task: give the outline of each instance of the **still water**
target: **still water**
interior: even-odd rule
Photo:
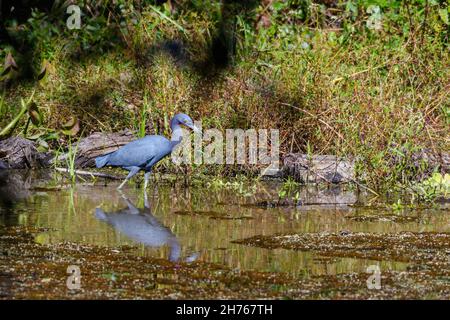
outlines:
[[[199,184],[186,186],[182,183],[168,183],[161,180],[153,181],[147,192],[133,186],[126,186],[121,192],[116,190],[117,183],[103,181],[78,183],[74,186],[64,184],[48,172],[9,172],[3,171],[0,178],[0,225],[5,226],[21,225],[48,228],[46,232],[37,235],[35,241],[42,244],[51,243],[72,242],[129,249],[137,255],[153,256],[174,261],[192,262],[197,260],[228,266],[232,269],[283,272],[298,276],[363,272],[372,264],[380,264],[383,270],[405,270],[407,263],[345,258],[324,258],[314,253],[280,249],[272,250],[235,244],[231,241],[259,235],[268,235],[284,233],[355,232],[393,233],[403,231],[429,231],[448,232],[450,224],[449,210],[434,209],[396,213],[382,206],[370,207],[364,206],[372,199],[359,195],[355,191],[338,188],[302,188],[300,192],[302,205],[297,207],[280,207],[260,206],[262,202],[277,199],[280,182],[259,182],[251,194],[235,189],[214,188]],[[406,219],[392,219],[398,216]],[[370,219],[374,215],[378,219]]]

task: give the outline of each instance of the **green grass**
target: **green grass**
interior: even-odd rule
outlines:
[[[266,9],[261,4],[236,17],[236,54],[229,67],[212,78],[204,78],[195,67],[205,59],[221,16],[220,5],[213,1],[203,6],[194,1],[180,1],[181,5],[173,14],[165,7],[145,7],[136,21],[126,14],[121,18],[125,26],[118,29],[120,36],[113,51],[99,45],[99,55],[87,55],[81,59],[71,58],[84,44],[114,36],[113,27],[101,36],[87,30],[81,30],[76,40],[65,32],[44,38],[36,47],[37,61],[48,60],[52,67],[45,80],[36,85],[20,82],[12,89],[6,89],[0,101],[1,128],[14,118],[7,106],[18,105],[21,96],[26,96],[37,87],[35,101],[45,114],[45,126],[56,129],[74,115],[79,120],[85,135],[97,131],[116,131],[128,128],[134,129],[138,137],[153,133],[170,135],[169,118],[178,111],[188,113],[195,119],[202,119],[204,128],[280,128],[281,153],[331,154],[355,158],[358,174],[370,188],[386,190],[406,185],[431,172],[425,163],[418,167],[414,162],[414,155],[425,148],[436,154],[450,149],[448,137],[450,118],[450,64],[448,40],[449,27],[445,20],[446,5],[433,2],[415,1],[412,7],[401,1],[381,2],[382,30],[372,30],[367,27],[369,1],[337,1],[337,6],[329,7],[309,1],[299,4],[294,1],[277,1]],[[161,53],[152,54],[152,49],[166,39],[179,39],[184,42],[188,63],[176,62]],[[211,168],[199,166],[192,171],[225,174],[234,171],[222,166]],[[257,26],[258,18],[265,15],[271,23],[265,27]],[[339,22],[332,22],[326,13],[334,15]],[[88,23],[103,23],[97,18]]]

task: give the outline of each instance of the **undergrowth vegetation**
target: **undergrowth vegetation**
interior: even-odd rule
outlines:
[[[77,2],[82,12],[81,29],[68,30],[64,4],[58,0],[50,11],[33,10],[29,18],[22,22],[7,18],[4,26],[14,41],[0,43],[0,59],[6,60],[1,82],[0,111],[0,127],[6,127],[20,111],[20,100],[35,91],[34,100],[43,118],[42,124],[29,127],[25,133],[19,128],[27,126],[27,118],[20,119],[15,133],[40,141],[43,148],[55,149],[76,135],[132,129],[139,136],[151,133],[170,135],[169,123],[171,116],[183,111],[195,119],[201,119],[205,128],[280,128],[281,154],[295,152],[337,155],[356,159],[358,172],[369,186],[379,188],[403,185],[429,177],[433,171],[416,156],[426,151],[438,158],[449,150],[450,94],[449,21],[450,7],[447,1],[426,0],[394,1],[377,0],[319,1],[302,0],[226,1],[181,0],[164,2],[115,0],[103,2],[86,0]],[[218,170],[226,173],[222,165]]]

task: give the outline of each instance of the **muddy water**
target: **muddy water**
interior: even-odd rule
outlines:
[[[212,188],[199,183],[187,187],[180,183],[167,183],[161,180],[154,182],[146,193],[134,186],[126,186],[122,192],[116,191],[117,183],[91,182],[81,182],[74,186],[68,186],[50,174],[16,174],[4,178],[0,188],[0,225],[7,226],[19,225],[48,228],[50,230],[34,236],[37,243],[54,244],[66,241],[112,247],[126,247],[137,255],[156,257],[176,261],[202,261],[224,265],[233,269],[279,272],[285,272],[298,277],[308,277],[312,275],[330,275],[354,272],[364,272],[369,265],[378,264],[384,270],[405,270],[409,264],[393,261],[374,261],[362,259],[321,257],[312,251],[306,252],[281,249],[272,250],[236,244],[231,241],[262,235],[271,235],[279,233],[351,232],[392,233],[403,231],[423,232],[427,231],[448,232],[450,228],[449,210],[441,208],[400,212],[394,212],[381,206],[368,208],[363,204],[374,200],[351,190],[306,188],[300,191],[302,205],[297,207],[265,207],[260,204],[276,199],[280,184],[276,182],[259,182],[254,193]]]

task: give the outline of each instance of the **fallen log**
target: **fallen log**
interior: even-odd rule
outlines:
[[[116,133],[103,133],[97,132],[92,134],[87,137],[82,139],[71,148],[76,151],[75,164],[75,168],[80,168],[95,167],[95,158],[99,156],[113,152],[120,148],[122,146],[136,139],[136,138],[132,132],[128,130],[124,130]],[[64,161],[68,157],[68,153],[58,157],[58,161]]]
[[[355,180],[355,168],[353,160],[348,160],[331,155],[311,155],[291,153],[283,158],[282,176],[290,176],[303,183],[318,183],[322,182],[331,183],[347,183]]]
[[[52,155],[49,153],[42,153],[38,151],[34,142],[21,137],[11,137],[0,141],[0,160],[4,167],[13,169],[34,168],[39,168],[46,167],[49,165]]]

